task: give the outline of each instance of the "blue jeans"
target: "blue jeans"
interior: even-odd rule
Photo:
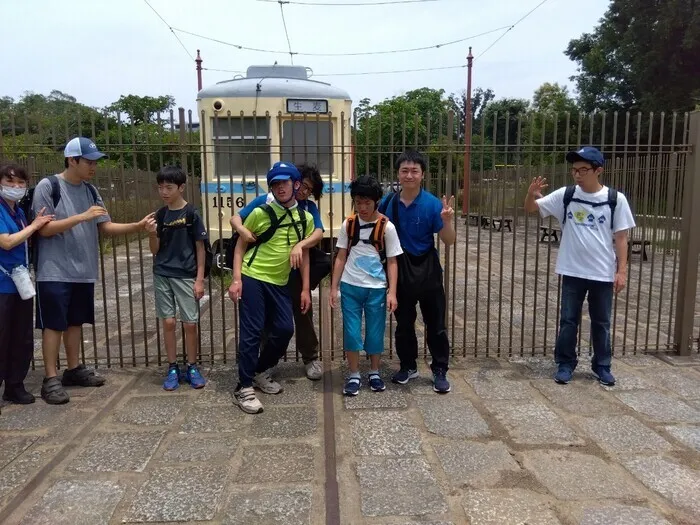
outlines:
[[[560,330],[555,347],[555,362],[560,365],[569,365],[573,370],[577,364],[576,348],[579,324],[584,300],[588,295],[589,314],[591,321],[591,338],[594,354],[592,361],[592,366],[610,367],[611,359],[610,324],[613,299],[613,283],[590,280],[567,276],[563,276],[562,288]]]
[[[251,387],[255,374],[263,372],[275,366],[286,351],[294,331],[291,299],[286,286],[279,286],[261,281],[244,275],[242,279],[242,295],[239,305],[239,322],[240,332],[238,354],[239,383],[241,387]],[[264,329],[266,333],[267,339],[264,347],[260,351],[261,336]]]

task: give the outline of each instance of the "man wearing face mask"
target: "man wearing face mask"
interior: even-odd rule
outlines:
[[[55,220],[39,231],[36,266],[37,298],[36,327],[42,330],[42,349],[46,375],[42,384],[41,397],[49,404],[63,404],[70,400],[63,386],[100,387],[106,380],[79,362],[81,325],[94,323],[94,285],[98,277],[99,232],[105,235],[123,235],[144,231],[152,213],[135,223],[118,224],[111,221],[99,192],[89,181],[94,178],[97,161],[107,155],[98,150],[94,142],[84,137],[76,137],[68,142],[64,150],[65,166],[63,173],[40,180],[35,189],[32,208],[35,213],[44,208],[48,213],[55,214]],[[57,376],[57,362],[61,340],[66,350],[67,366],[60,381]],[[60,198],[56,203],[54,187]]]
[[[25,196],[27,189],[28,175],[21,166],[11,164],[0,167],[0,383],[4,383],[3,400],[19,404],[29,404],[35,401],[34,395],[26,391],[23,383],[29,368],[33,351],[33,314],[32,310],[34,290],[29,276],[28,245],[29,238],[53,219],[53,215],[45,215],[45,210],[41,210],[30,225],[18,203]],[[20,291],[15,281],[19,282]]]

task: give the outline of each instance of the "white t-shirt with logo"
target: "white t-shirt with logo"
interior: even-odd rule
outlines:
[[[594,207],[585,203],[571,202],[568,208],[566,221],[562,228],[562,237],[555,270],[557,274],[605,282],[613,282],[616,270],[616,255],[613,242],[613,234],[617,232],[635,227],[635,221],[625,195],[618,191],[613,227],[611,228],[611,208],[607,205]],[[564,217],[564,195],[567,188],[563,187],[536,201],[543,219],[553,215],[562,225]],[[608,201],[608,187],[604,186],[597,193],[586,193],[577,185],[572,198],[596,203]]]
[[[341,281],[352,285],[367,288],[387,288],[387,278],[378,251],[374,245],[361,241],[370,239],[373,227],[359,228],[359,243],[351,248],[342,274]],[[403,253],[395,226],[387,220],[384,237],[386,257],[395,257]],[[337,248],[347,249],[350,243],[347,233],[347,218],[343,223],[338,234]],[[375,222],[365,222],[357,216],[357,227],[369,224],[375,225]]]

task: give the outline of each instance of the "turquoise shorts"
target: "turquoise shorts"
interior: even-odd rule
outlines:
[[[384,341],[386,317],[386,289],[368,288],[361,287],[341,282],[340,287],[343,322],[344,350],[358,352],[363,349],[368,355],[382,354],[384,348]],[[365,316],[365,332],[364,345],[362,338],[362,319],[363,311]]]

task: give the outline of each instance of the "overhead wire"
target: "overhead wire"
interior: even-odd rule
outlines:
[[[539,8],[549,0],[542,0],[542,1],[522,17],[507,29],[498,37],[483,51],[473,60],[476,60],[484,55],[488,51],[492,48],[502,39],[513,29],[519,24],[527,18]]]
[[[280,3],[307,6],[325,6],[329,7],[354,6],[379,6],[384,5],[407,4],[418,3],[437,2],[442,0],[382,0],[370,2],[339,2],[335,3],[325,2],[310,2],[291,0],[258,0],[259,2],[270,3]]]
[[[168,24],[165,20],[158,12],[147,0],[143,0],[148,6],[161,20],[168,28],[192,61],[195,61],[195,58],[189,50],[185,46],[183,42],[175,32],[174,28]]]
[[[294,64],[293,59],[293,54],[291,44],[287,27],[284,12],[283,1],[279,0],[281,15],[284,29],[286,38],[288,44],[288,48],[291,62],[292,66]]]
[[[292,54],[302,56],[335,57],[352,56],[358,56],[405,53],[436,49],[460,43],[512,27],[508,25],[496,28],[477,34],[449,41],[418,47],[387,50],[360,52],[320,53],[308,52],[292,52],[290,46],[290,51],[263,49],[250,47],[232,43],[177,28],[173,30],[199,38],[200,38],[236,48],[242,50],[276,54]]]
[[[465,63],[460,65],[455,65],[436,67],[378,71],[351,72],[316,74],[312,77],[360,76],[392,74],[418,72],[459,69],[467,67]],[[542,1],[511,25],[499,28],[477,35],[460,39],[461,41],[497,31],[506,28],[506,30],[498,37],[482,52],[475,59],[481,57],[517,26],[549,0],[542,0]],[[392,50],[394,51],[376,52],[371,52],[367,54],[373,54],[403,52],[407,52],[410,50]],[[217,71],[235,73],[242,73],[239,71],[220,69],[216,70],[210,69],[212,71]],[[448,45],[448,43],[438,45],[425,48],[412,48],[415,50],[419,50]],[[345,53],[331,56],[353,56],[354,54]],[[256,49],[257,51],[277,53],[275,51],[263,50]],[[313,54],[299,53],[294,53],[301,55],[314,56]],[[271,1],[282,3],[280,0],[268,0]],[[243,49],[247,49],[242,46],[234,46]],[[234,45],[220,41],[219,42],[229,45]],[[449,43],[456,43],[456,40]],[[325,56],[321,54],[316,56]]]

